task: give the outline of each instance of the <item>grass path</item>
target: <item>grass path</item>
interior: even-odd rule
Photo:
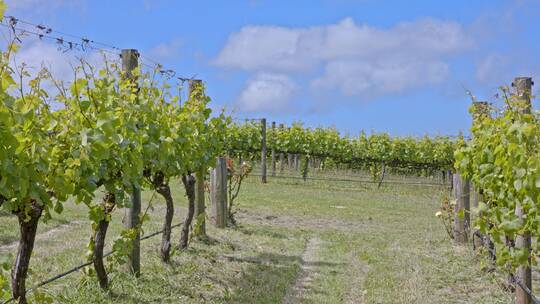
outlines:
[[[283,300],[284,304],[300,303],[309,291],[315,276],[318,274],[318,255],[321,245],[321,239],[315,237],[308,240],[304,251],[302,255],[301,268],[297,277],[293,285],[290,287]]]

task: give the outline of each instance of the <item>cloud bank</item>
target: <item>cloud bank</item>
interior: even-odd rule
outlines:
[[[338,90],[341,94],[365,99],[402,92],[411,89],[439,83],[447,79],[450,73],[448,60],[457,54],[473,47],[475,41],[459,23],[428,18],[409,22],[403,22],[388,28],[381,28],[357,23],[351,18],[346,18],[335,24],[305,28],[292,28],[272,26],[245,26],[238,32],[231,34],[212,64],[222,68],[243,70],[258,73],[281,73],[292,77],[300,75],[311,75],[310,88],[315,91],[322,90]],[[256,94],[266,94],[265,90],[253,90],[254,80],[250,78],[240,96],[240,104],[247,104],[247,97],[262,101],[268,95],[260,96]],[[282,104],[290,99],[290,94],[281,94],[275,102]],[[263,105],[259,102],[252,102],[252,111],[263,110]]]
[[[289,102],[293,97],[297,87],[295,83],[286,75],[278,74],[260,73],[249,79],[246,86],[240,95],[238,102],[238,105],[241,111],[246,112],[260,111],[273,112],[284,112],[290,110],[289,106]]]

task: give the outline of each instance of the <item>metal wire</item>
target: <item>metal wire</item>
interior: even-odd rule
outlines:
[[[83,51],[90,49],[113,54],[121,57],[121,52],[122,48],[111,44],[101,42],[82,36],[68,33],[56,30],[49,26],[21,19],[14,16],[6,16],[0,25],[10,29],[15,33],[17,41],[21,41],[20,36],[25,34],[29,34],[37,37],[41,40],[46,39],[52,40],[65,49],[61,51],[66,52],[78,48]],[[175,77],[182,82],[193,80],[197,76],[196,74],[191,77],[177,77],[177,72],[170,68],[167,68],[162,64],[139,51],[139,57],[153,64],[147,64],[141,60],[140,64],[153,70],[158,70],[159,73],[168,79]],[[35,29],[32,30],[15,26],[18,24],[25,25]],[[69,37],[78,41],[65,39],[64,37]],[[19,35],[14,31],[20,31]]]
[[[536,298],[531,289],[528,288],[522,281],[518,279],[512,274],[510,274],[510,276],[513,282],[517,284],[522,289],[526,292],[531,299],[534,304],[540,304],[540,300]]]
[[[14,21],[17,23],[21,23],[30,26],[32,26],[48,34],[51,33],[56,33],[60,35],[69,37],[80,40],[84,43],[90,43],[104,47],[120,51],[121,49],[118,47],[105,43],[89,39],[85,37],[67,33],[52,29],[53,28],[40,24],[38,24],[12,16],[4,17]]]
[[[305,179],[308,180],[328,181],[351,182],[364,183],[373,184],[377,184],[381,181],[365,180],[343,179],[337,178],[333,178],[311,177],[306,177]],[[448,184],[438,183],[434,183],[412,182],[402,182],[389,180],[385,180],[382,184],[393,184],[414,185],[437,186],[449,186]],[[268,179],[269,178],[294,179],[298,179],[305,180],[300,176],[296,176],[276,175],[274,176],[267,174]],[[261,177],[261,174],[253,174],[253,173],[249,176]]]
[[[17,41],[21,41],[21,36],[27,35],[32,35],[36,37],[41,40],[46,39],[54,41],[58,45],[64,48],[63,51],[65,52],[79,48],[80,50],[85,51],[88,49],[99,51],[112,54],[119,56],[120,54],[119,52],[110,50],[110,49],[101,48],[94,46],[90,43],[87,43],[83,41],[79,42],[78,41],[68,40],[60,36],[55,36],[45,33],[41,33],[27,29],[17,27],[11,23],[6,25],[5,21],[1,21],[0,24],[2,26],[12,30],[16,36]],[[19,30],[19,33],[15,32]]]

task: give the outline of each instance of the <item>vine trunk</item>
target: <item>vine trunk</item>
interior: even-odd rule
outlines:
[[[34,200],[28,213],[20,210],[17,214],[20,231],[20,239],[18,248],[17,257],[13,266],[11,275],[11,279],[13,298],[17,300],[19,304],[27,304],[26,293],[26,286],[25,284],[28,272],[31,257],[34,245],[39,220],[42,214],[43,208]]]

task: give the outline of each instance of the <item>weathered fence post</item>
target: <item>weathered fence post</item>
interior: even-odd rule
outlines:
[[[441,179],[441,184],[444,185],[446,184],[446,173],[443,169],[440,173]]]
[[[291,170],[293,166],[293,154],[289,153],[287,154],[288,162],[288,169]]]
[[[469,213],[470,205],[469,194],[469,190],[470,186],[468,180],[464,180],[459,174],[455,173],[453,176],[453,185],[454,197],[456,201],[456,204],[454,208],[454,238],[456,242],[461,243],[466,243],[468,240],[468,236],[467,232],[468,226],[470,220]]]
[[[196,173],[196,194],[195,215],[195,219],[196,227],[193,231],[194,236],[204,237],[206,234],[206,227],[205,220],[206,216],[205,211],[205,168],[201,167]]]
[[[266,160],[267,156],[266,135],[266,119],[264,118],[262,119],[261,120],[261,169],[261,179],[262,183],[267,183],[267,171]]]
[[[487,102],[479,101],[473,101],[473,116],[472,114],[473,125],[487,115],[489,115],[489,106]],[[476,249],[482,246],[491,246],[491,244],[484,244],[484,237],[481,232],[477,229],[475,229],[472,234],[473,240],[473,248]],[[481,189],[476,189],[476,187],[471,187],[472,193],[473,191],[472,207],[476,209],[479,205],[479,202],[483,200],[482,191]]]
[[[218,157],[216,162],[216,166],[211,172],[210,178],[210,182],[211,212],[211,223],[218,228],[225,228],[227,225],[227,216],[228,218],[227,209],[227,165],[225,157]]]
[[[522,284],[530,290],[532,290],[532,275],[530,266],[531,264],[531,238],[530,231],[526,231],[521,235],[517,234],[515,244],[516,248],[525,250],[528,255],[528,265],[518,267],[516,275],[516,279]],[[515,93],[520,102],[518,109],[524,113],[531,113],[531,95],[533,83],[531,77],[516,77],[512,85],[515,89]],[[529,304],[532,300],[528,293],[518,284],[515,285],[515,304]],[[523,221],[523,217],[525,216],[524,212],[519,202],[516,203],[515,215],[519,217],[520,221]]]
[[[131,207],[125,209],[125,217],[124,224],[127,229],[131,229],[138,228],[141,209],[141,190],[140,185],[133,185],[133,188],[131,196]],[[139,54],[137,50],[133,49],[125,49],[121,51],[122,69],[129,78],[133,77],[132,71],[138,67],[138,60]],[[128,263],[127,263],[129,270],[135,274],[135,276],[140,276],[140,233],[138,230],[136,236],[133,242],[133,246],[131,251],[128,256]]]
[[[283,152],[280,152],[279,158],[280,166],[280,173],[282,174],[284,170],[285,164],[285,156]],[[284,129],[284,124],[280,124],[279,129],[280,127],[280,131],[283,131]]]
[[[274,177],[275,177],[276,173],[276,162],[275,147],[275,143],[272,143],[271,152],[271,159],[272,165],[271,163],[272,169],[271,176]],[[276,123],[274,122],[272,122],[272,133],[275,138],[275,136],[276,128]],[[274,137],[274,141],[275,139]]]
[[[463,178],[463,188],[462,192],[463,194],[463,198],[464,218],[465,232],[467,236],[470,234],[471,222],[470,201],[470,196],[471,184],[469,179],[467,179]]]
[[[304,182],[308,181],[307,180],[308,172],[309,168],[310,158],[307,154],[304,158],[304,162],[302,170],[302,177]]]
[[[206,228],[205,219],[206,215],[205,210],[205,197],[204,186],[206,173],[206,169],[202,166],[198,168],[195,174],[196,181],[195,190],[195,198],[196,200],[194,208],[195,223],[195,227],[193,230],[193,236],[206,236]],[[190,80],[189,94],[190,96],[194,89],[198,87],[201,88],[202,86],[202,80]]]
[[[475,250],[483,246],[483,245],[487,245],[489,244],[484,244],[484,237],[480,231],[476,229],[475,229],[472,234],[473,240],[473,247]],[[472,187],[473,194],[472,195],[472,207],[474,208],[478,208],[479,204],[479,202],[483,200],[483,197],[479,189]]]

